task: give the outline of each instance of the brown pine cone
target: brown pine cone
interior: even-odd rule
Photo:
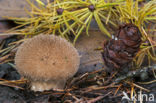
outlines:
[[[118,31],[114,38],[111,39],[104,43],[104,49],[103,47],[104,51],[103,50],[102,54],[104,61],[105,65],[110,69],[109,71],[111,70],[118,69],[118,70],[129,64],[136,55],[136,54],[139,50],[139,49],[141,42],[141,34],[137,26],[136,26],[132,24],[126,24],[122,26],[121,26]]]

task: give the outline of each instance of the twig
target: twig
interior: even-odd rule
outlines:
[[[68,95],[72,97],[72,98],[76,100],[75,101],[74,103],[80,103],[84,100],[82,99],[77,98],[75,95],[74,95],[70,93],[65,94]]]
[[[122,84],[120,84],[118,88],[116,90],[114,94],[114,97],[116,95],[119,90],[122,86]]]
[[[88,90],[84,92],[90,92],[91,91],[104,89],[111,88],[118,88],[120,86],[118,85],[114,85],[114,83],[111,84],[107,86],[96,87],[92,86],[88,87]]]
[[[138,69],[134,71],[131,71],[125,75],[123,75],[114,80],[115,85],[116,84],[128,78],[131,78],[137,76],[143,72],[146,72],[150,70],[156,70],[156,64],[153,65],[148,67],[143,67],[145,68]]]
[[[0,63],[1,63],[7,59],[11,56],[11,54],[7,54],[9,55],[6,55],[0,58]]]
[[[13,87],[21,89],[25,89],[16,85],[20,84],[25,84],[26,82],[27,81],[23,79],[19,80],[13,80],[11,81],[3,79],[0,79],[1,80],[3,81],[0,81],[0,85],[5,85],[6,86]]]
[[[75,83],[75,84],[80,82],[90,74],[86,73],[81,76],[74,78],[68,83],[66,84],[68,84],[67,87],[67,88],[70,87]]]
[[[137,82],[140,84],[150,84],[156,82],[156,80],[151,80],[153,81],[145,82]]]
[[[108,93],[102,96],[99,96],[93,99],[87,101],[87,103],[94,103],[98,101],[112,93],[113,92],[108,92]]]
[[[134,86],[147,92],[149,92],[151,91],[147,89],[138,85],[134,83],[126,82],[133,85]]]

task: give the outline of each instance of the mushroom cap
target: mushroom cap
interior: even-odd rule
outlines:
[[[78,53],[74,46],[66,40],[60,37],[52,35],[39,35],[27,40],[19,47],[15,56],[15,61],[16,67],[19,73],[23,76],[27,78],[32,81],[44,81],[48,82],[49,81],[53,81],[66,80],[70,78],[77,72],[80,62],[80,58]]]

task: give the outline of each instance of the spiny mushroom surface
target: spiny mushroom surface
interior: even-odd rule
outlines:
[[[79,55],[77,51],[73,46],[73,45],[66,40],[60,37],[52,35],[39,35],[27,40],[19,47],[15,57],[15,61],[16,67],[19,73],[23,76],[30,80],[31,84],[31,89],[35,91],[42,91],[52,89],[63,89],[67,80],[68,79],[72,77],[77,71],[80,63],[80,59]]]

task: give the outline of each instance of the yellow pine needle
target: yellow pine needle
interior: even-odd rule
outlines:
[[[45,4],[40,0],[36,0],[37,3],[43,6],[45,6]]]

